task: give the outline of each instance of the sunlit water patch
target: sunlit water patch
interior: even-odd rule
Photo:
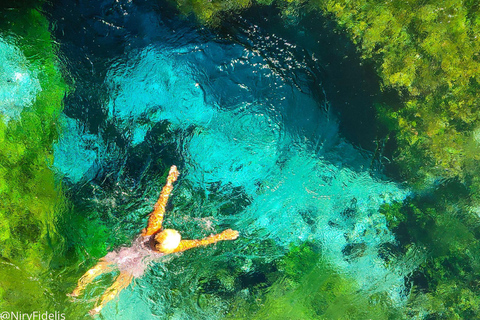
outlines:
[[[24,107],[30,106],[33,102],[37,94],[41,89],[39,81],[28,66],[28,62],[22,52],[13,44],[6,41],[0,36],[0,114],[4,116],[4,121],[8,122],[9,120],[18,118]]]
[[[415,267],[415,263],[401,263],[387,267],[380,253],[382,246],[396,241],[378,210],[381,204],[405,198],[407,191],[370,170],[372,163],[371,156],[348,143],[338,132],[338,124],[326,103],[319,103],[273,72],[263,58],[239,45],[213,42],[186,44],[173,48],[167,46],[153,45],[129,53],[127,58],[110,65],[106,80],[110,98],[105,105],[108,120],[125,137],[131,149],[153,141],[146,139],[159,123],[166,124],[167,138],[157,143],[175,145],[180,158],[176,160],[182,175],[173,193],[193,206],[173,209],[175,217],[195,220],[207,236],[212,224],[225,225],[238,230],[249,243],[270,240],[287,251],[289,245],[311,241],[319,244],[325,257],[341,272],[357,280],[360,289],[370,293],[386,292],[399,307],[404,303],[408,294],[403,279]],[[169,319],[211,319],[221,317],[228,309],[222,301],[212,301],[200,313],[197,302],[188,299],[190,290],[182,279],[195,279],[195,270],[180,262],[181,268],[165,262],[157,264],[149,274],[121,294],[118,304],[110,303],[104,311],[105,317],[111,319],[134,319],[138,304],[152,310],[141,315],[143,319],[163,318],[167,313]],[[66,130],[55,150],[55,164],[71,182],[77,183],[106,163],[106,136],[89,134],[77,120],[65,119]],[[227,216],[220,215],[218,207],[240,193],[245,204],[242,209]],[[250,254],[246,245],[230,254],[246,256]],[[217,262],[218,257],[202,257]],[[246,258],[245,271],[249,268]]]

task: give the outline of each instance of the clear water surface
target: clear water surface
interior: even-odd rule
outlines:
[[[186,238],[200,238],[227,228],[238,229],[241,235],[239,240],[168,257],[152,266],[152,270],[121,293],[119,299],[109,304],[101,314],[106,319],[212,319],[223,318],[235,300],[243,295],[246,300],[251,293],[249,285],[263,272],[257,266],[272,264],[293,246],[308,241],[314,243],[334,269],[350,278],[366,293],[384,292],[401,308],[409,295],[404,278],[417,266],[417,259],[407,259],[386,263],[384,253],[386,245],[396,242],[379,210],[381,204],[405,198],[409,191],[373,170],[372,155],[346,140],[339,130],[339,122],[327,101],[317,99],[308,88],[294,81],[304,66],[288,64],[290,51],[283,49],[277,66],[257,50],[219,37],[188,22],[131,2],[117,4],[102,2],[96,5],[59,3],[50,13],[53,17],[64,16],[67,22],[82,12],[85,19],[79,26],[57,25],[54,33],[60,42],[62,55],[68,66],[74,88],[65,101],[61,136],[55,146],[55,170],[64,177],[64,190],[73,204],[69,217],[60,222],[65,230],[65,244],[58,254],[67,255],[73,265],[56,274],[61,279],[69,279],[61,290],[66,292],[74,286],[72,279],[77,278],[109,250],[129,243],[142,228],[164,182],[167,167],[175,163],[182,175],[175,186],[165,225],[179,229]],[[108,276],[97,280],[88,290],[82,301],[86,311],[113,279]],[[40,89],[32,76],[20,84],[11,103]],[[0,56],[9,66],[16,61],[12,75],[22,68],[22,58],[12,59],[7,56],[16,52],[9,46]],[[229,273],[229,266],[240,266],[242,275]],[[263,43],[270,41],[267,36],[256,40]],[[222,280],[213,286],[211,278]]]

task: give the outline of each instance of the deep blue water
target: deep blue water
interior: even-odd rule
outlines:
[[[319,82],[314,75],[323,68],[322,61],[314,58],[297,59],[304,51],[288,39],[257,27],[249,39],[227,37],[199,27],[188,20],[178,18],[168,6],[160,3],[121,1],[85,2],[59,1],[46,11],[56,23],[54,33],[60,44],[60,54],[67,68],[73,90],[65,100],[62,135],[55,147],[55,167],[64,177],[65,188],[76,207],[90,208],[80,214],[96,216],[103,215],[108,227],[118,232],[118,242],[132,238],[140,231],[164,181],[165,172],[172,163],[179,167],[181,176],[175,187],[166,223],[180,230],[186,238],[202,237],[231,227],[240,231],[241,239],[235,242],[200,250],[197,256],[192,252],[160,262],[142,279],[122,292],[119,301],[110,303],[103,311],[105,319],[208,319],[221,318],[233,298],[213,299],[201,307],[196,293],[204,275],[201,270],[216,272],[215,266],[237,261],[247,275],[256,273],[254,260],[273,261],[294,245],[307,241],[316,243],[325,257],[339,272],[356,280],[359,289],[369,293],[386,292],[399,307],[405,303],[408,293],[404,278],[417,266],[417,260],[409,258],[386,264],[382,251],[386,244],[395,243],[394,235],[387,229],[385,218],[378,211],[381,204],[404,198],[409,193],[398,184],[390,181],[378,171],[373,152],[362,149],[344,133],[338,115],[340,97],[329,100],[329,91],[337,86],[328,83],[328,77]],[[259,253],[254,246],[268,240],[273,249]],[[360,245],[362,253],[351,256],[348,249]],[[79,266],[79,276],[90,266]],[[83,237],[95,239],[95,234]]]

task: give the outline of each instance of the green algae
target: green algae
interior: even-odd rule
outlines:
[[[375,1],[320,1],[316,2],[324,11],[330,13],[351,36],[365,59],[372,59],[376,64],[378,73],[383,81],[382,86],[396,89],[402,96],[403,104],[401,108],[384,107],[385,116],[394,121],[393,129],[400,147],[396,159],[401,164],[405,174],[411,179],[424,179],[431,176],[456,177],[464,177],[472,173],[469,163],[478,159],[478,145],[472,142],[472,132],[478,127],[479,115],[476,107],[480,101],[478,87],[480,72],[479,54],[480,50],[479,35],[480,25],[478,4],[471,1],[451,0],[453,1],[390,1],[386,3]],[[420,154],[423,165],[411,165],[421,162],[416,160]]]
[[[18,47],[28,61],[28,67],[38,78],[41,88],[32,105],[24,109],[18,119],[13,119],[7,122],[0,118],[0,196],[2,200],[0,204],[0,251],[2,267],[0,269],[0,307],[4,310],[27,312],[37,310],[39,305],[46,303],[51,299],[43,275],[47,273],[50,260],[53,254],[53,246],[56,242],[56,219],[64,203],[61,192],[51,168],[53,161],[52,145],[58,135],[56,122],[62,108],[62,101],[67,87],[59,71],[55,50],[49,31],[49,24],[45,17],[35,8],[36,3],[31,3],[32,7],[21,5],[11,8],[0,8],[0,36],[9,43]]]
[[[227,12],[237,12],[240,10],[250,7],[252,1],[246,0],[229,1],[219,0],[208,1],[196,0],[180,0],[176,2],[178,8],[182,13],[187,15],[192,13],[198,19],[204,23],[209,24],[218,24],[221,20],[220,14]]]
[[[252,301],[244,301],[238,300],[226,318],[232,319],[366,319],[397,319],[401,316],[387,296],[383,294],[370,294],[359,289],[355,282],[347,276],[339,273],[323,259],[319,249],[312,243],[307,242],[297,246],[291,246],[287,254],[276,262],[277,271],[272,284],[265,290],[258,293]]]
[[[387,204],[382,207],[381,212],[388,218],[389,226],[395,232],[401,248],[401,253],[414,249],[425,253],[425,259],[411,277],[413,287],[408,306],[408,315],[417,317],[422,315],[439,319],[475,319],[480,317],[479,301],[480,293],[479,281],[480,265],[479,257],[480,253],[478,218],[464,208],[471,208],[473,203],[466,188],[457,181],[447,181],[433,190],[424,194],[411,197],[400,203]]]

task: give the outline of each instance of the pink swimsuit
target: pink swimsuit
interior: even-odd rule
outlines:
[[[144,237],[140,235],[140,236],[136,238],[130,247],[122,247],[119,249],[108,253],[104,258],[107,262],[117,265],[120,272],[125,272],[130,274],[134,277],[141,277],[152,262],[163,256],[165,254],[152,250],[150,243],[152,235]]]

